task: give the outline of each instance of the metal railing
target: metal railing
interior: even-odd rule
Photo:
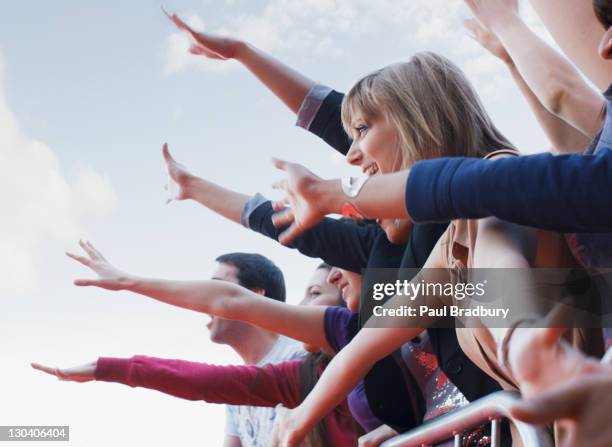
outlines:
[[[544,427],[527,424],[510,418],[510,408],[513,403],[521,398],[518,392],[500,391],[481,398],[461,408],[426,422],[418,428],[392,438],[384,442],[380,447],[414,447],[429,446],[449,440],[454,440],[454,447],[461,447],[463,434],[489,421],[491,422],[491,447],[500,447],[501,438],[501,418],[510,419],[521,439],[524,446],[535,447],[553,447],[553,442],[550,434]]]

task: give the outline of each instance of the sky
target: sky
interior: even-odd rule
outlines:
[[[222,444],[224,412],[221,406],[181,400],[150,391],[103,383],[63,383],[29,368],[30,361],[67,368],[104,356],[128,357],[137,354],[226,364],[241,362],[229,348],[210,343],[205,325],[209,318],[133,295],[72,286],[73,279],[91,276],[63,253],[77,248],[78,238],[90,239],[117,267],[135,274],[174,279],[209,278],[219,254],[235,251],[259,252],[273,259],[285,273],[290,303],[300,300],[308,276],[318,263],[222,219],[197,204],[184,202],[165,205],[162,144],[167,141],[176,159],[201,176],[238,191],[277,197],[270,184],[283,176],[271,166],[272,156],[300,162],[326,178],[356,173],[323,142],[294,126],[295,117],[236,62],[209,61],[187,53],[188,42],[164,16],[158,3],[144,0],[83,2],[75,0],[39,1],[6,2],[0,17],[0,298],[0,355],[2,359],[0,425],[71,425],[71,446],[146,445],[210,446]],[[415,51],[432,50],[448,56],[465,70],[498,127],[525,153],[549,150],[549,145],[503,65],[475,44],[461,28],[468,11],[460,0],[267,0],[166,0],[163,6],[202,30],[244,38],[317,81],[345,92],[361,76],[386,64],[408,59]],[[525,18],[540,34],[545,32],[534,13],[524,4]]]

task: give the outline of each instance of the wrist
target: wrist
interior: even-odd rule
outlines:
[[[125,273],[121,273],[118,277],[118,282],[117,280],[119,286],[118,290],[134,291],[134,290],[138,289],[139,283],[142,281],[137,278],[131,275]]]
[[[244,60],[253,49],[247,42],[240,40],[233,40],[231,45],[232,49],[231,54],[232,52],[232,58],[240,62]]]
[[[196,176],[189,174],[186,179],[182,181],[180,186],[183,191],[184,198],[194,200],[197,195],[197,192],[203,180]]]
[[[490,27],[491,31],[496,35],[503,41],[504,36],[524,26],[524,23],[518,12],[510,12],[497,18],[491,22]]]
[[[330,180],[322,180],[315,185],[317,196],[321,198],[320,204],[325,214],[341,214],[343,205],[350,199],[343,193],[340,179],[334,179]]]

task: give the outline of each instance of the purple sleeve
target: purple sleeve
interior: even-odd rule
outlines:
[[[295,407],[300,401],[299,367],[302,361],[287,361],[276,364],[269,364],[261,367],[252,365],[221,366],[178,360],[161,359],[143,356],[135,356],[129,359],[107,358],[99,358],[95,372],[95,380],[121,383],[134,387],[141,387],[157,390],[170,395],[190,400],[201,400],[211,403],[258,406],[275,406],[280,403],[290,408]]]
[[[337,353],[350,342],[357,332],[358,326],[358,313],[354,313],[343,307],[328,307],[325,312],[324,322],[325,334],[328,343]]]

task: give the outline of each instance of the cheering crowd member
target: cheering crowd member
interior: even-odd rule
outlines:
[[[398,431],[408,430],[448,408],[435,402],[440,390],[430,380],[446,380],[457,407],[499,389],[519,389],[527,400],[513,407],[513,415],[530,423],[556,422],[557,445],[610,445],[611,438],[605,419],[609,399],[597,399],[598,393],[610,392],[609,367],[595,360],[604,353],[601,329],[532,329],[552,315],[516,319],[508,328],[490,328],[482,321],[472,327],[455,329],[452,317],[444,321],[449,328],[427,328],[435,320],[426,319],[411,326],[374,328],[377,320],[360,321],[356,311],[371,304],[367,295],[355,297],[359,273],[365,268],[437,268],[453,273],[453,280],[469,280],[469,268],[608,267],[612,264],[612,237],[602,231],[612,231],[612,210],[608,189],[612,176],[610,87],[601,98],[582,78],[578,71],[532,33],[519,16],[516,0],[465,0],[475,17],[465,23],[475,40],[505,63],[557,153],[522,157],[492,123],[468,81],[452,61],[433,53],[417,53],[407,62],[391,65],[362,78],[346,96],[311,80],[244,42],[194,31],[174,15],[170,18],[193,38],[193,54],[220,59],[237,58],[298,116],[298,124],[324,139],[370,176],[362,180],[322,180],[300,165],[276,160],[289,178],[277,184],[288,196],[274,204],[260,195],[244,196],[192,175],[163,150],[171,179],[179,185],[174,200],[193,199],[236,222],[340,268],[330,272],[330,281],[338,285],[350,307],[292,306],[260,298],[270,290],[246,280],[235,260],[221,257],[219,278],[245,287],[212,281],[181,282],[138,278],[116,270],[88,243],[81,244],[88,256],[71,255],[100,275],[96,280],[77,280],[77,284],[129,290],[181,307],[213,314],[212,332],[243,354],[246,362],[259,364],[237,372],[265,406],[277,401],[296,408],[283,410],[271,437],[268,420],[264,429],[227,439],[228,445],[299,445],[306,438],[313,445],[348,445],[354,440],[341,410],[346,396],[352,415],[367,432],[386,423],[358,441],[371,446]],[[582,39],[574,39],[550,0],[532,0],[561,46],[594,83],[604,89],[612,80],[612,4],[605,0],[561,2],[573,11]],[[283,334],[335,355],[330,363],[299,360],[292,366],[310,364],[291,381],[292,395],[272,392],[286,363],[265,367],[259,362],[269,360],[263,351],[253,352],[223,329],[234,323],[246,332],[260,330],[266,353],[272,352]],[[211,366],[142,358],[116,361],[118,365],[145,364],[153,378],[160,364],[176,369],[172,382],[151,387],[189,398],[201,396],[185,374],[186,369],[209,375]],[[361,224],[322,218],[334,212],[378,220]],[[418,358],[429,354],[439,367],[433,375],[424,374]],[[534,300],[519,292],[513,300],[530,310]],[[251,375],[267,374],[268,382],[253,384]],[[467,442],[487,444],[485,432]],[[244,396],[231,395],[226,402],[242,404]],[[402,302],[398,296],[385,303],[386,310]],[[118,378],[127,384],[142,385],[125,376]],[[600,40],[597,60],[594,39]],[[61,376],[62,371],[39,367]],[[419,282],[425,271],[410,279]],[[605,28],[590,26],[597,21]]]

